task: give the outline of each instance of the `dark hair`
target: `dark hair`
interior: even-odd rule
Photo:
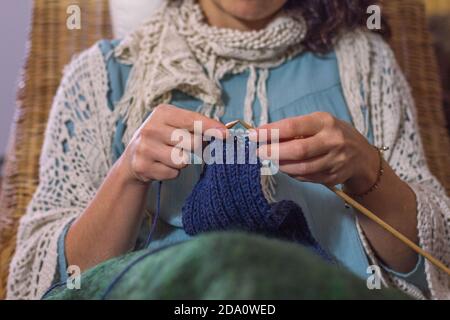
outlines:
[[[367,10],[370,5],[378,4],[378,0],[289,0],[286,5],[287,8],[300,8],[306,21],[308,28],[308,32],[304,41],[305,47],[312,52],[321,53],[328,53],[332,48],[336,37],[341,31],[348,30],[352,30],[358,27],[366,27],[368,17]],[[386,37],[390,36],[390,29],[382,15],[382,29],[374,31]]]

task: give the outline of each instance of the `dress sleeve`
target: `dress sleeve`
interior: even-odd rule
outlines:
[[[381,263],[380,264],[383,270],[391,275],[403,280],[404,281],[413,285],[426,295],[428,295],[429,290],[426,278],[424,258],[419,255],[417,261],[416,265],[414,267],[410,272],[404,273],[393,270]]]
[[[17,237],[16,251],[10,265],[7,299],[39,299],[51,284],[57,274],[58,246],[58,239],[69,223],[83,212],[94,195],[106,175],[110,162],[105,144],[106,138],[101,130],[103,124],[99,120],[99,111],[106,109],[106,90],[107,84],[102,54],[97,44],[75,58],[66,68],[52,105],[40,159],[39,183],[25,214],[20,221]]]
[[[70,227],[72,223],[67,223],[60,235],[58,239],[57,258],[57,271],[58,269],[57,282],[55,278],[54,281],[53,285],[57,283],[58,282],[66,282],[68,278],[68,264],[65,251],[65,247],[66,237]]]
[[[444,189],[430,171],[427,165],[418,127],[415,105],[410,88],[395,59],[393,52],[386,43],[377,36],[373,36],[371,43],[372,49],[372,66],[370,83],[373,87],[371,102],[371,120],[375,130],[375,145],[386,145],[390,147],[386,160],[400,178],[407,183],[415,193],[416,198],[419,244],[423,249],[448,266],[450,266],[450,202]],[[450,299],[450,277],[444,272],[437,268],[426,260],[424,265],[429,293],[422,292],[406,278],[396,275],[391,272],[384,272],[389,283],[417,297],[423,297],[437,299]],[[362,232],[360,234],[365,244],[366,251],[373,262],[378,262]]]

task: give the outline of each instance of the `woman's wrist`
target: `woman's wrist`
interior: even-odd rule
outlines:
[[[151,181],[144,182],[136,177],[133,173],[130,167],[129,162],[124,153],[115,163],[112,169],[112,173],[117,181],[119,183],[125,186],[129,186],[131,185],[140,187],[147,188]]]
[[[377,148],[370,145],[370,147],[368,151],[364,153],[362,159],[358,165],[360,169],[356,171],[355,175],[349,179],[344,183],[345,190],[349,193],[355,195],[360,195],[365,194],[369,192],[378,185],[383,170],[382,165],[382,156]]]
[[[114,164],[90,203],[81,215],[77,218],[68,231],[66,239],[66,251],[69,264],[78,264],[83,271],[103,261],[125,253],[134,247],[144,214],[148,184],[136,182],[127,171],[126,163],[121,156]],[[102,232],[106,229],[110,232]]]

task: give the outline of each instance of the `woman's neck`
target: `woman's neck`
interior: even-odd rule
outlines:
[[[240,19],[230,14],[224,10],[218,5],[214,1],[208,0],[199,0],[199,3],[209,24],[221,28],[225,28],[234,29],[242,31],[260,30],[267,26],[272,19],[275,14],[266,18],[258,20],[248,20]]]

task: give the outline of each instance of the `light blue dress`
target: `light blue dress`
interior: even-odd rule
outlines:
[[[338,68],[337,60],[334,51],[322,57],[306,52],[276,68],[271,70],[267,85],[267,94],[270,108],[269,115],[270,123],[284,118],[307,114],[318,111],[327,112],[344,121],[353,123],[344,98]],[[368,261],[356,228],[355,213],[352,208],[347,208],[340,199],[322,185],[301,182],[279,172],[276,176],[277,185],[276,192],[276,200],[293,200],[301,206],[314,236],[322,246],[335,256],[339,263],[363,279],[367,278]],[[182,226],[181,217],[181,207],[199,178],[201,171],[201,165],[191,165],[180,173],[179,179],[163,182],[161,198],[161,217],[150,247],[155,248],[189,239]],[[108,98],[109,108],[114,109],[114,105],[120,100],[124,92],[131,67],[118,62],[111,52],[119,41],[100,41],[99,45],[104,55],[109,77],[109,87]],[[243,118],[243,103],[246,91],[248,72],[242,74],[226,76],[221,82],[223,88],[226,111],[221,120],[224,123]],[[419,258],[416,267],[408,274],[398,273],[385,268],[389,272],[394,273],[423,290],[427,290],[423,259]],[[202,102],[180,92],[174,92],[171,104],[179,107],[195,111]],[[115,161],[125,149],[121,141],[125,124],[118,121],[115,131],[113,146]],[[60,276],[64,278],[66,263],[64,255],[64,244],[65,232],[60,236],[59,257]],[[155,211],[156,195],[156,183],[149,192],[148,205]],[[259,119],[260,105],[256,98],[253,108],[254,119]],[[147,235],[150,226],[143,226],[141,240]],[[368,141],[373,142],[372,130],[369,130]],[[364,106],[361,106],[366,117],[368,113]]]

